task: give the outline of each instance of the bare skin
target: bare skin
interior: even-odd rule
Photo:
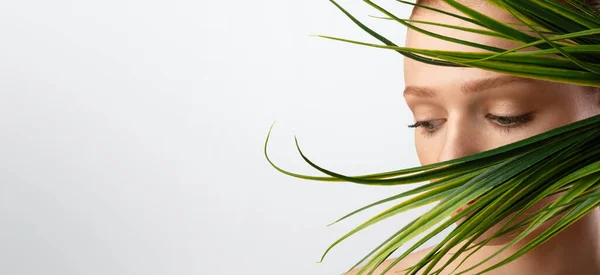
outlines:
[[[449,160],[493,149],[600,113],[600,94],[585,93],[587,87],[512,77],[503,74],[472,68],[453,68],[429,65],[405,57],[404,72],[406,87],[404,98],[416,121],[425,122],[415,129],[415,146],[421,165]],[[487,273],[491,275],[507,274],[514,275],[542,274],[547,275],[585,275],[600,274],[600,208],[597,208],[550,240],[516,260]],[[439,34],[503,48],[510,48],[518,45],[513,42],[436,26],[417,24],[417,26]],[[478,49],[447,42],[410,30],[407,35],[406,47],[466,51],[483,51]],[[485,259],[511,240],[510,235],[495,240],[469,258],[457,271],[461,271]],[[556,219],[548,222],[516,245],[479,267],[465,274],[476,274],[511,255],[553,223]],[[413,19],[476,28],[478,27],[451,17],[425,10],[420,10],[413,15]],[[484,2],[471,0],[464,3],[489,16],[506,21],[517,22],[517,20],[499,9]],[[427,247],[411,254],[385,274],[403,274],[402,270],[415,264],[433,248]],[[464,255],[444,270],[441,275],[449,274],[464,257]],[[535,211],[556,198],[559,194],[535,205],[531,211]],[[372,274],[379,274],[395,259],[388,259]],[[459,12],[443,3],[434,3],[436,7],[455,13]],[[489,236],[505,224],[504,220],[488,231],[482,238]],[[345,274],[351,275],[359,273],[356,269]],[[447,255],[443,262],[451,256]]]

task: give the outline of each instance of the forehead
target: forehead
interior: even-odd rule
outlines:
[[[501,75],[498,73],[492,72],[474,68],[458,68],[430,65],[408,58],[404,58],[404,73],[406,85],[433,86],[444,86],[453,83],[491,77]],[[438,26],[414,23],[415,26],[434,33],[450,37],[501,48],[511,48],[519,45],[518,43],[494,37],[457,30]],[[485,52],[485,50],[456,43],[449,42],[420,33],[416,30],[408,29],[405,46],[413,48],[439,50],[458,51]],[[478,29],[484,29],[481,27],[454,17],[428,10],[421,9],[414,13],[412,19]],[[519,21],[509,14],[490,4],[485,1],[471,1],[470,7],[498,20],[517,23]],[[435,5],[437,8],[461,15],[461,13],[444,3]]]

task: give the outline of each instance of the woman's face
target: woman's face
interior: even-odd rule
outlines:
[[[455,68],[429,65],[405,57],[404,69],[405,85],[404,98],[414,116],[414,120],[417,124],[415,131],[415,141],[417,153],[421,164],[425,165],[458,158],[499,147],[588,117],[600,113],[599,103],[596,96],[584,92],[585,88],[580,86],[520,78],[473,68]],[[442,27],[420,24],[414,24],[424,29],[447,36],[503,48],[512,48],[518,44],[509,41]],[[406,47],[427,49],[461,51],[484,51],[479,49],[448,42],[409,30],[406,43]],[[455,18],[427,10],[419,10],[414,13],[413,19],[474,28],[478,27]],[[517,22],[518,21],[485,1],[469,5],[486,15],[505,21]],[[439,8],[456,13],[460,12],[444,4],[438,4]]]

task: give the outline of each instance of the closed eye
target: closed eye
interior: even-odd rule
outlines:
[[[527,123],[533,120],[533,112],[517,116],[500,116],[491,114],[487,114],[485,117],[491,122],[499,129],[508,132],[511,128],[524,126]],[[436,119],[438,120],[418,121],[413,124],[407,126],[413,128],[422,127],[424,131],[422,132],[426,137],[432,136],[438,127],[445,122],[445,119]]]
[[[439,119],[435,120],[423,121],[418,121],[412,125],[408,125],[408,127],[414,128],[418,127],[422,127],[423,129],[422,134],[426,137],[431,137],[439,126],[445,122],[445,119]]]
[[[444,120],[431,120],[427,121],[418,121],[415,123],[411,125],[408,125],[408,127],[414,128],[418,127],[422,127],[426,130],[430,131],[434,131],[443,121]]]
[[[533,118],[533,113],[522,114],[524,115],[514,116],[500,116],[491,114],[487,114],[486,117],[487,118],[492,122],[502,127],[516,127],[526,123],[532,120]]]

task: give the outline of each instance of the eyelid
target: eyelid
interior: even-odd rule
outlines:
[[[502,127],[512,127],[524,124],[532,120],[534,112],[530,112],[528,113],[516,116],[502,116],[490,114],[487,114],[486,117],[487,118],[493,121],[498,121],[499,119],[503,119],[508,120],[511,122],[507,124],[499,123],[494,123]]]
[[[533,116],[535,112],[530,112],[525,114],[514,116],[503,116],[491,114],[484,115],[495,125],[494,126],[505,131],[509,131],[511,128],[524,126],[527,123],[533,120]],[[445,119],[435,119],[431,120],[427,120],[417,121],[413,124],[407,126],[414,128],[423,126],[428,123],[433,123],[437,121],[445,121]],[[433,135],[436,131],[439,126],[438,124],[434,129],[430,130],[424,127],[423,132],[424,136],[429,137]],[[508,124],[494,122],[500,119],[510,120]]]
[[[413,124],[412,125],[408,125],[408,127],[417,127],[422,126],[422,124],[426,123],[430,123],[434,121],[442,120],[444,119],[432,119],[430,120],[421,120],[417,121]]]
[[[445,122],[445,119],[434,119],[430,120],[425,120],[417,121],[413,124],[412,125],[408,125],[408,127],[414,128],[419,127],[423,127],[425,132],[433,133],[438,126],[444,122]],[[437,124],[435,123],[439,121],[441,121],[442,122],[437,125],[434,126],[436,127],[432,130],[425,128],[425,124]]]
[[[532,113],[527,113],[519,115],[497,115],[489,113],[486,116],[486,117],[491,118],[518,118],[527,116],[531,114]]]

